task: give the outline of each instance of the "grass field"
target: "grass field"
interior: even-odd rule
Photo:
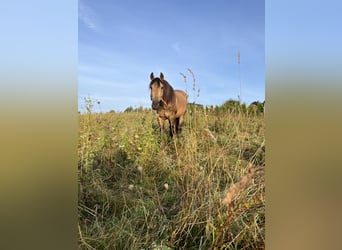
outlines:
[[[145,111],[121,113],[95,113],[89,112],[79,115],[78,169],[79,175],[78,227],[80,249],[265,249],[265,186],[264,182],[265,148],[265,127],[263,115],[243,112],[208,112],[197,110],[186,115],[182,135],[172,141],[168,136],[168,131],[161,137],[159,132],[155,113]]]

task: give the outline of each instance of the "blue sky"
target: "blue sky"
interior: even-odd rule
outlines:
[[[89,97],[100,101],[100,105],[95,105],[94,110],[106,112],[110,110],[123,111],[129,106],[136,107],[150,107],[149,91],[148,86],[150,80],[149,76],[152,71],[157,77],[160,72],[164,73],[165,79],[176,89],[187,90],[190,102],[194,101],[194,94],[192,88],[192,78],[187,68],[191,69],[195,75],[196,81],[196,88],[200,90],[200,95],[195,102],[207,105],[220,105],[228,99],[237,99],[240,91],[240,81],[242,88],[241,95],[242,101],[248,104],[255,100],[263,101],[265,97],[265,8],[264,1],[246,0],[185,1],[181,0],[166,1],[158,0],[135,1],[129,0],[103,1],[79,0],[79,44],[78,48],[79,68],[78,100],[80,112],[84,110],[84,98]],[[184,82],[180,72],[184,73],[187,77],[187,83]],[[240,66],[237,58],[240,50]]]

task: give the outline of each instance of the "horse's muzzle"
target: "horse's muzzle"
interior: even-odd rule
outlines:
[[[158,100],[153,100],[152,103],[152,109],[157,110],[160,106],[160,101]]]

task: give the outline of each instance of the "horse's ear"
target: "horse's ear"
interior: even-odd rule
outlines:
[[[160,78],[163,82],[164,80],[164,76],[162,72],[160,74]]]
[[[153,80],[155,78],[153,72],[150,74],[150,79]]]

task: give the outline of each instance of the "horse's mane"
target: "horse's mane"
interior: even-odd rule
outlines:
[[[150,84],[150,88],[155,82],[158,86],[159,87],[162,81],[164,88],[163,89],[163,100],[168,104],[172,102],[173,100],[174,94],[174,90],[172,86],[165,80],[163,80],[163,82],[160,78],[156,78],[152,80]]]

